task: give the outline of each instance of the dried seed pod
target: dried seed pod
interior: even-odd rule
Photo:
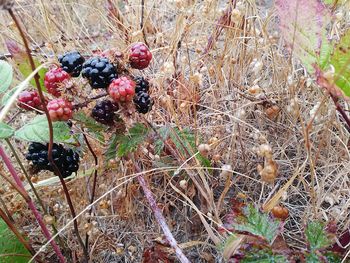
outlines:
[[[201,144],[198,146],[198,150],[201,155],[206,157],[206,155],[207,157],[211,149],[210,145],[206,144]]]
[[[188,189],[187,188],[188,183],[186,183],[188,182],[184,179],[180,181],[179,184],[180,188],[182,188],[184,190]]]
[[[276,162],[274,160],[270,159],[268,160],[267,160],[264,167],[263,167],[260,165],[258,165],[258,170],[261,177],[261,180],[267,183],[274,183],[275,180],[278,174],[278,166]]]
[[[283,220],[283,221],[287,219],[289,215],[289,213],[288,209],[282,206],[276,206],[274,207],[273,207],[271,211],[274,217]]]
[[[277,117],[280,111],[280,108],[276,105],[274,105],[270,107],[265,110],[265,112],[267,116],[270,120],[275,120]]]

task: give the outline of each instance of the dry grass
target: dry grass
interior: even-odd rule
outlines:
[[[126,49],[130,43],[146,39],[154,55],[153,63],[143,74],[153,82],[152,95],[155,99],[155,108],[146,118],[156,126],[170,124],[182,128],[189,127],[207,143],[212,137],[217,137],[220,143],[210,151],[210,158],[219,154],[219,160],[213,165],[220,169],[225,164],[232,166],[233,171],[221,208],[217,203],[224,188],[225,180],[218,170],[211,173],[198,167],[192,159],[184,167],[189,170],[173,177],[164,169],[147,175],[148,180],[177,241],[181,244],[192,241],[204,241],[184,251],[192,262],[222,262],[221,253],[213,247],[207,232],[193,206],[196,205],[200,212],[207,217],[210,228],[221,238],[216,229],[230,207],[230,199],[243,193],[249,201],[261,206],[269,200],[297,173],[296,179],[282,196],[280,203],[287,207],[290,213],[283,236],[291,247],[304,249],[302,230],[306,222],[313,218],[337,222],[340,232],[349,226],[349,212],[350,202],[348,134],[338,116],[332,103],[306,74],[302,66],[288,56],[276,30],[274,11],[258,1],[241,1],[238,7],[242,16],[232,15],[230,24],[225,25],[218,39],[207,53],[208,38],[215,34],[216,22],[228,7],[225,1],[145,1],[143,34],[140,29],[141,1],[120,1],[116,7],[114,20],[106,7],[107,3],[116,1],[61,0],[55,1],[16,1],[16,10],[20,15],[37,56],[41,58],[59,54],[66,50],[77,49],[87,54],[108,48]],[[153,240],[161,236],[161,232],[136,181],[127,179],[136,172],[131,164],[117,160],[117,164],[99,171],[98,197],[114,188],[96,207],[93,218],[98,230],[92,238],[91,256],[94,262],[141,262],[143,249],[150,246]],[[272,185],[262,182],[256,167],[265,161],[255,151],[263,144],[269,144],[278,167],[278,176]],[[53,207],[62,206],[57,211],[59,230],[70,218],[63,195],[58,185],[39,189],[41,196]],[[78,178],[69,183],[77,210],[81,211],[87,204],[86,178]],[[2,12],[0,29],[2,42],[9,39],[21,41],[7,14]],[[185,192],[192,204],[176,192],[173,186],[179,187],[179,181],[189,176],[202,186],[203,192],[199,193],[198,187],[190,186]],[[153,155],[140,151],[138,157],[142,162],[146,171],[155,167],[155,159]],[[32,220],[23,220],[22,224],[31,237],[43,242]],[[79,250],[70,227],[62,235],[70,248]],[[89,169],[94,161],[86,151],[82,168]],[[94,147],[101,157],[104,146],[93,140]],[[17,125],[23,125],[28,119],[21,113],[17,119]],[[251,88],[259,85],[261,91],[254,95]],[[79,218],[83,233],[86,216]],[[206,261],[203,256],[212,254],[212,261]],[[192,156],[180,156],[183,163]],[[193,102],[198,104],[197,110],[193,111]],[[316,109],[317,114],[312,122],[312,115]],[[27,216],[26,209],[18,212]],[[135,116],[133,122],[142,121]],[[121,181],[126,183],[116,187]],[[277,109],[276,116],[271,115]]]

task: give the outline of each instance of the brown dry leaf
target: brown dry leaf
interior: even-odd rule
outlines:
[[[229,240],[226,244],[224,249],[223,254],[224,259],[228,260],[229,259],[237,252],[241,245],[244,240],[245,242],[246,236],[244,235],[238,235],[233,239]]]
[[[291,185],[296,178],[303,167],[305,166],[306,162],[304,162],[304,163],[295,173],[281,189],[269,200],[263,205],[263,210],[264,212],[268,212],[279,203],[279,201],[283,195]]]

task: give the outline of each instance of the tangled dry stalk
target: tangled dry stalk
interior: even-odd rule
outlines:
[[[238,195],[268,210],[279,202],[288,208],[290,216],[285,226],[284,237],[291,247],[303,249],[302,229],[311,218],[337,222],[340,233],[348,227],[350,201],[348,133],[333,104],[306,74],[302,66],[288,55],[278,33],[273,9],[270,2],[258,1],[199,1],[191,0],[159,1],[115,1],[111,0],[45,1],[19,1],[15,2],[15,10],[20,15],[35,56],[45,61],[67,50],[76,49],[88,54],[109,48],[125,50],[131,42],[142,41],[149,45],[154,57],[151,67],[144,72],[152,84],[152,95],[155,99],[154,110],[146,116],[147,122],[154,127],[168,125],[182,129],[189,128],[194,129],[198,146],[202,142],[211,145],[208,155],[214,168],[212,172],[202,168],[193,157],[196,153],[175,151],[178,162],[169,167],[161,167],[159,157],[151,153],[154,145],[148,141],[135,156],[145,172],[145,176],[175,238],[191,262],[221,262],[223,256],[212,244],[218,245],[223,239],[217,229],[230,209],[230,200]],[[82,175],[67,183],[76,209],[81,231],[89,233],[91,244],[90,256],[93,262],[141,262],[143,250],[151,245],[154,240],[161,242],[161,231],[145,199],[136,178],[138,172],[132,161],[114,160],[105,170],[100,164],[95,206],[91,217],[87,216],[89,190],[86,186],[90,178]],[[38,187],[39,194],[57,215],[57,229],[68,226],[61,234],[68,248],[79,250],[79,246],[74,240],[72,226],[66,224],[71,220],[60,184]],[[45,242],[31,218],[26,218],[26,210],[21,208],[9,185],[4,183],[5,198],[12,210],[24,215],[21,224],[31,238],[41,244]],[[10,39],[21,43],[20,37],[6,13],[1,13],[1,43]],[[275,172],[264,168],[269,164],[260,152],[268,144],[272,161],[278,165],[278,174],[271,185],[262,181],[260,176],[273,176]],[[101,165],[106,145],[87,134]],[[90,173],[94,163],[93,156],[86,150],[80,174]],[[334,26],[333,31],[339,35],[349,23],[347,16],[342,22]],[[28,121],[28,116],[20,113],[15,122],[19,127]],[[1,49],[6,57],[7,52],[4,44]],[[12,115],[18,114],[19,109],[13,108]],[[49,249],[45,249],[49,259],[52,253]],[[45,179],[46,174],[40,174],[39,180]],[[146,122],[140,117],[132,121]],[[21,149],[27,145],[16,144]],[[188,184],[179,183],[185,179]]]

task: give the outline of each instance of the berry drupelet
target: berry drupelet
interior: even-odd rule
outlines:
[[[140,113],[144,114],[150,111],[153,105],[153,102],[148,93],[141,91],[138,93],[137,93],[133,100],[137,111]]]
[[[79,52],[75,51],[70,51],[72,52],[68,52],[63,55],[58,56],[58,59],[61,65],[62,69],[68,73],[73,77],[77,77],[79,76],[82,69],[82,66],[85,60],[84,58]]]
[[[94,57],[88,60],[83,64],[82,75],[85,78],[87,78],[92,88],[96,89],[101,88],[107,88],[112,81],[113,79],[117,78],[117,74],[116,70],[114,66],[107,58],[98,57]]]
[[[108,125],[113,125],[114,121],[114,117],[116,116],[115,112],[118,108],[117,105],[116,105],[109,100],[104,100],[99,102],[98,102],[92,110],[92,117],[98,122]]]
[[[131,47],[129,53],[129,62],[131,67],[136,69],[140,69],[141,70],[147,68],[150,63],[152,59],[152,54],[144,43],[138,42],[140,43],[133,43]]]
[[[120,77],[120,78],[113,80],[108,89],[109,94],[112,99],[117,102],[125,102],[132,101],[132,99],[135,94],[135,86],[136,86],[135,82],[127,77]]]
[[[47,91],[51,94],[56,97],[59,97],[61,94],[60,88],[61,88],[66,80],[70,79],[70,75],[65,71],[61,68],[53,68],[46,72],[44,79],[44,84],[47,89]]]
[[[47,103],[47,108],[52,121],[67,121],[72,118],[73,113],[72,108],[72,104],[68,101],[64,99],[60,98],[58,99],[56,99],[49,101],[48,105]]]
[[[147,93],[149,90],[149,84],[148,79],[147,81],[144,77],[138,76],[134,78],[135,84],[136,84],[135,88],[135,92],[138,93],[141,91],[143,91]]]
[[[29,91],[25,90],[20,93],[18,99],[18,106],[26,110],[42,109],[41,101],[38,93],[36,92],[38,91]]]
[[[61,145],[54,143],[52,151],[53,160],[60,172],[64,178],[70,176],[73,172],[77,172],[79,168],[79,155],[71,149],[66,149]],[[33,166],[39,170],[46,170],[53,171],[53,168],[51,164],[48,159],[48,144],[44,144],[33,142],[29,145],[28,152],[26,155],[26,159],[32,162]]]

